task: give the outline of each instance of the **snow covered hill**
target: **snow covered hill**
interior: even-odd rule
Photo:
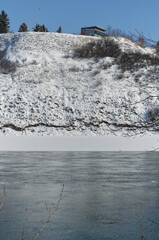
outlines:
[[[154,50],[142,47],[124,38],[113,39],[119,46],[122,52],[118,58],[118,62],[114,57],[98,57],[86,58],[74,56],[74,50],[90,42],[99,41],[99,38],[90,37],[67,34],[49,33],[17,33],[13,34],[0,34],[0,135],[89,135],[97,135],[103,136],[111,134],[122,134],[131,135],[152,130],[158,130],[157,121],[159,118],[159,109],[158,90],[159,64],[146,64],[144,59],[140,67],[136,67],[134,62],[134,69],[125,69],[119,65],[123,60],[123,53],[131,54],[136,53],[145,54],[150,56],[154,56]],[[128,58],[127,63],[130,66]]]

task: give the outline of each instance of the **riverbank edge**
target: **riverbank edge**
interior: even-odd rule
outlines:
[[[159,151],[159,134],[150,135],[138,136],[132,137],[110,136],[109,135],[104,137],[96,136],[39,136],[0,136],[0,151]]]

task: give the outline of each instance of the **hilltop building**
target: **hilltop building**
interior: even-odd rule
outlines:
[[[94,36],[98,36],[96,37],[101,36],[106,36],[106,35],[105,31],[107,30],[97,26],[91,26],[93,27],[87,27],[81,28],[81,35]]]

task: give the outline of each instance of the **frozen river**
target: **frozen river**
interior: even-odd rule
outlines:
[[[54,210],[58,201],[64,183],[64,191],[58,210],[50,221],[36,239],[48,240],[141,240],[142,230],[147,240],[159,240],[159,152],[0,152],[0,202],[2,201],[4,185],[6,190],[6,196],[2,211],[0,211],[0,239],[5,240],[22,240],[22,235],[26,209],[28,208],[27,220],[25,228],[24,239],[27,240],[34,239],[34,237],[48,217],[48,213],[47,209]],[[141,228],[141,215],[143,223]],[[141,212],[141,204],[142,206],[142,215]]]

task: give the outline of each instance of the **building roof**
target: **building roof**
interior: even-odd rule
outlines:
[[[90,27],[84,27],[80,29],[97,29],[104,32],[107,30],[97,26],[92,26]]]

